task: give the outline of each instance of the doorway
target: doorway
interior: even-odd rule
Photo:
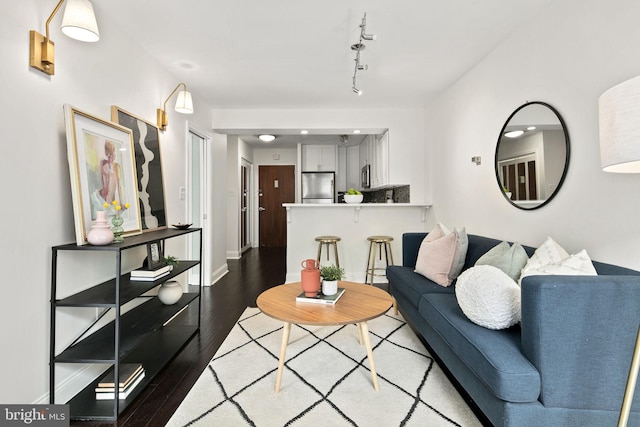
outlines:
[[[282,204],[285,203],[293,203],[295,200],[295,168],[292,164],[287,166],[259,166],[258,196],[259,234],[259,247],[286,247],[287,236],[286,211]]]
[[[251,193],[250,184],[252,181],[252,164],[243,158],[241,164],[240,190],[241,192],[240,197],[241,201],[240,214],[240,252],[243,253],[252,247],[252,234],[251,230],[252,218],[251,199],[249,196]]]
[[[188,282],[191,286],[200,283],[206,285],[210,284],[207,272],[208,264],[207,260],[209,256],[204,256],[204,251],[208,251],[206,243],[208,241],[206,232],[208,228],[204,226],[206,218],[206,167],[206,143],[207,139],[204,135],[189,128],[188,135],[188,175],[187,210],[187,222],[192,224],[193,228],[202,228],[201,238],[203,239],[201,247],[197,232],[189,235],[188,251],[187,249],[189,259],[201,259],[201,269],[189,269]],[[182,188],[180,191],[180,198],[184,198],[185,193]],[[202,271],[204,279],[200,282],[200,277]]]

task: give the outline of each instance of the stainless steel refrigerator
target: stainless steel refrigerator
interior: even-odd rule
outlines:
[[[335,172],[302,172],[302,203],[329,204],[335,202]]]

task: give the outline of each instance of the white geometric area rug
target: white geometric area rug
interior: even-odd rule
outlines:
[[[256,308],[247,308],[212,360],[167,425],[172,426],[306,426],[382,426],[482,426],[478,420],[427,352],[401,315],[393,315],[392,309],[386,314],[368,322],[375,364],[378,375],[379,391],[374,391],[365,348],[359,344],[357,326],[321,327],[292,325],[280,393],[274,391],[282,335],[283,323],[264,315]]]

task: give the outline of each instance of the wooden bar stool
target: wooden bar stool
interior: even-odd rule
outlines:
[[[320,261],[323,246],[327,245],[326,246],[326,253],[327,261],[329,261],[329,256],[330,246],[333,246],[334,251],[335,263],[336,267],[340,268],[339,260],[337,244],[341,239],[340,237],[336,236],[331,236],[319,236],[315,238],[315,241],[319,242],[317,257],[318,264]]]

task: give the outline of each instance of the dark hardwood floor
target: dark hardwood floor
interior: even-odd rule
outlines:
[[[201,329],[174,359],[153,380],[119,418],[117,423],[73,421],[70,425],[91,427],[112,426],[164,426],[168,421],[201,374],[246,307],[256,305],[256,298],[262,291],[285,282],[286,270],[286,248],[255,248],[246,252],[240,260],[229,260],[229,273],[214,285],[203,289],[202,304]]]

